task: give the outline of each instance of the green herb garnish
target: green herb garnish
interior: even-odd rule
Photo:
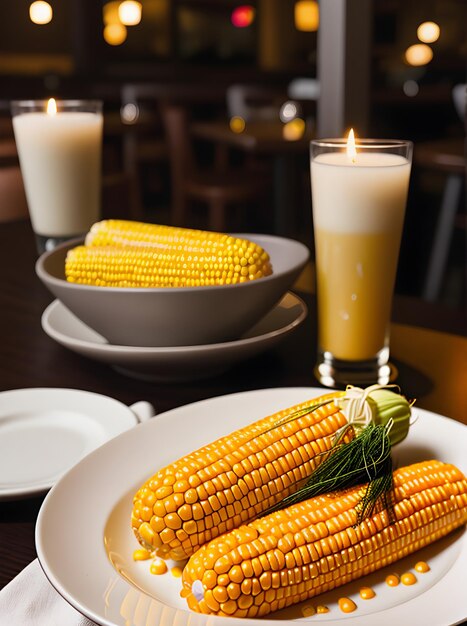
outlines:
[[[268,509],[264,514],[268,514],[296,503],[315,496],[367,483],[361,499],[357,508],[357,524],[372,514],[376,506],[380,503],[391,514],[392,466],[391,445],[388,433],[392,425],[390,421],[385,425],[371,423],[367,426],[350,442],[344,443],[342,441],[348,429],[353,429],[352,425],[346,426],[339,435],[339,439],[327,454],[325,460],[314,470],[305,483],[299,489]]]
[[[389,390],[397,387],[393,385],[388,386],[374,385],[365,389],[348,387],[345,395],[305,407],[278,421],[269,430],[279,427],[312,411],[330,402],[336,402],[347,417],[348,423],[337,435],[330,450],[322,453],[323,460],[308,478],[295,484],[295,491],[268,509],[264,514],[268,514],[296,503],[315,496],[359,485],[363,486],[362,496],[357,508],[357,524],[372,514],[378,504],[388,510],[391,519],[393,518],[392,503],[392,464],[391,447],[405,438],[409,430],[411,413],[411,404],[399,393]],[[356,435],[349,441],[349,434]]]

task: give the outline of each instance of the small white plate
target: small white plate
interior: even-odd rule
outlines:
[[[132,531],[130,521],[133,495],[145,480],[160,468],[195,449],[259,418],[324,393],[322,388],[284,388],[251,391],[209,399],[169,411],[141,426],[124,433],[88,456],[62,479],[48,495],[40,511],[36,528],[36,546],[40,562],[48,579],[61,595],[79,611],[98,624],[105,626],[257,626],[268,624],[293,626],[298,623],[323,624],[327,626],[387,626],[415,624],[434,626],[458,624],[466,617],[465,582],[467,575],[467,532],[461,529],[451,535],[384,569],[320,597],[319,601],[332,609],[328,614],[303,617],[301,605],[269,615],[264,619],[243,619],[202,615],[191,612],[180,595],[181,581],[169,573],[163,576],[150,575],[148,561],[133,561],[133,550],[139,546]],[[407,438],[393,450],[396,466],[434,458],[457,465],[462,471],[467,472],[467,427],[453,420],[416,408],[416,419]],[[384,581],[389,573],[410,571],[418,560],[428,561],[431,571],[418,575],[417,585],[391,588]],[[347,595],[356,601],[359,610],[350,616],[337,609],[337,599]],[[365,585],[373,587],[377,596],[371,601],[359,600],[359,587]]]
[[[0,500],[10,500],[34,496],[51,488],[62,475],[87,454],[112,438],[154,415],[154,408],[148,402],[140,402],[129,407],[114,399],[94,393],[71,389],[32,388],[0,392]]]
[[[83,323],[57,299],[49,305],[42,315],[42,327],[49,336],[63,346],[86,357],[109,364],[123,374],[142,379],[158,381],[176,381],[200,379],[219,374],[241,360],[251,357],[274,346],[297,327],[307,316],[307,308],[304,302],[294,294],[289,291],[272,310],[246,334],[238,340],[222,343],[202,345],[167,347],[140,347],[111,345],[103,337]]]

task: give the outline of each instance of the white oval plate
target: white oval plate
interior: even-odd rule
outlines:
[[[150,414],[154,415],[154,408],[148,403],[139,403],[130,408],[115,399],[94,393],[71,389],[32,388],[0,392],[0,500],[9,500],[33,496],[48,490],[66,471],[90,452],[110,439],[134,426]]]
[[[107,626],[244,626],[280,622],[291,626],[298,621],[334,625],[344,619],[347,626],[389,626],[418,623],[428,626],[455,624],[466,617],[465,582],[467,575],[467,534],[461,531],[383,570],[320,598],[331,610],[329,614],[301,617],[301,605],[257,620],[197,615],[187,610],[185,602],[179,596],[180,580],[170,575],[154,576],[149,573],[149,562],[133,562],[132,553],[138,546],[130,525],[132,497],[137,488],[158,469],[192,450],[272,412],[323,393],[321,388],[283,388],[246,392],[210,399],[170,411],[116,438],[88,456],[68,473],[48,494],[39,514],[36,530],[36,546],[40,562],[49,580],[59,593],[79,611],[99,624]],[[423,410],[416,410],[417,419],[407,439],[394,450],[397,465],[433,458],[451,462],[467,472],[467,427],[452,420]],[[431,572],[418,575],[419,581],[415,586],[390,588],[383,582],[389,571],[403,573],[421,559],[429,561]],[[341,614],[337,607],[337,598],[345,594],[358,599],[358,588],[364,584],[371,584],[377,593],[376,598],[366,602],[357,600],[358,610],[354,615]]]
[[[307,308],[304,302],[295,294],[288,292],[270,312],[247,333],[238,340],[222,343],[202,345],[167,347],[146,347],[118,346],[110,344],[103,337],[83,323],[57,299],[47,307],[42,316],[42,327],[50,337],[65,347],[86,357],[109,364],[122,373],[133,377],[163,382],[199,379],[217,375],[236,363],[273,347],[303,322],[307,314]]]

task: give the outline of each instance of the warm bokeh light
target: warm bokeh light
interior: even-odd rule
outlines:
[[[255,11],[253,7],[249,5],[245,5],[234,8],[231,14],[231,21],[234,26],[238,28],[243,28],[247,27],[251,25],[254,19]]]
[[[285,140],[290,141],[297,141],[301,139],[305,131],[305,121],[300,118],[296,118],[284,124],[283,129],[283,136]]]
[[[32,22],[39,25],[43,25],[51,22],[53,15],[53,11],[51,5],[47,2],[40,0],[33,2],[30,6],[29,11],[29,15]]]
[[[230,128],[232,132],[239,134],[243,132],[245,128],[246,124],[244,119],[239,116],[235,116],[230,119]]]
[[[419,40],[425,43],[432,43],[438,40],[440,35],[440,27],[434,22],[428,21],[420,24],[417,30],[417,35]]]
[[[127,30],[125,26],[121,24],[109,24],[104,27],[103,35],[105,40],[109,45],[116,46],[121,45],[126,40],[127,36]]]
[[[319,6],[317,0],[300,0],[296,2],[294,10],[295,28],[300,31],[311,32],[317,31],[319,26]]]
[[[354,130],[350,129],[348,136],[346,148],[347,156],[353,163],[355,163],[357,155],[355,140]]]
[[[118,10],[119,18],[122,24],[128,26],[133,26],[139,24],[141,20],[142,14],[142,7],[141,3],[135,0],[124,0],[119,6]]]
[[[112,24],[120,24],[119,12],[120,0],[114,0],[105,3],[103,7],[103,20],[105,25]]]
[[[55,98],[50,98],[47,103],[47,114],[51,116],[52,116],[56,115],[57,111],[57,107]]]
[[[432,60],[433,56],[433,51],[428,45],[424,44],[416,44],[411,46],[406,50],[405,54],[405,58],[407,63],[413,66],[422,66],[428,64]]]

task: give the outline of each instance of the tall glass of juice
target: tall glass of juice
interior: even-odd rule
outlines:
[[[412,143],[408,141],[386,140],[355,140],[351,131],[348,139],[315,140],[311,144],[311,178],[314,232],[316,257],[318,317],[318,354],[316,374],[322,384],[334,387],[349,384],[387,384],[393,377],[394,369],[389,362],[389,328],[392,300],[409,184],[412,156]]]

